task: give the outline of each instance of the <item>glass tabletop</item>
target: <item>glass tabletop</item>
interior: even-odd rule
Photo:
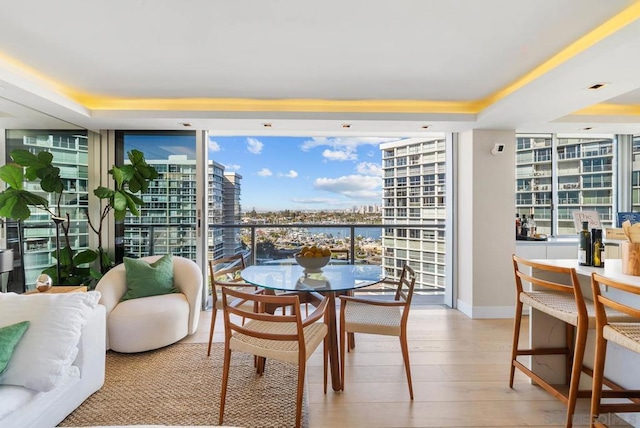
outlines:
[[[384,279],[384,271],[380,265],[327,265],[319,272],[305,272],[304,268],[296,264],[294,265],[260,265],[248,267],[241,271],[241,275],[244,281],[263,288],[286,291],[313,291],[322,292],[351,290],[376,284]]]

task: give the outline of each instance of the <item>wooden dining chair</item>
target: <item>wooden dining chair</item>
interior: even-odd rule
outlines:
[[[340,314],[340,349],[342,390],[344,391],[346,335],[352,333],[364,333],[395,336],[399,336],[410,396],[413,401],[413,394],[406,329],[416,278],[414,270],[405,263],[399,281],[385,281],[386,283],[395,284],[395,293],[393,301],[384,300],[368,297],[340,296],[341,307]]]
[[[593,273],[591,282],[596,314],[596,342],[593,377],[590,426],[607,426],[604,422],[599,420],[600,414],[607,413],[640,412],[640,390],[634,390],[624,389],[617,385],[612,384],[604,378],[607,343],[613,343],[631,352],[640,353],[640,309],[620,302],[627,296],[637,299],[640,294],[640,288],[630,285]],[[622,312],[633,318],[633,322],[626,322],[614,321],[607,313],[607,308]],[[623,403],[601,403],[602,398],[621,398],[628,399]],[[602,294],[602,286],[608,287],[610,293]],[[603,385],[607,385],[609,389],[603,392]]]
[[[239,273],[246,267],[242,253],[231,256],[209,261],[209,276],[211,285],[212,305],[212,311],[207,356],[210,356],[213,338],[215,323],[218,309],[222,309],[221,292],[222,288],[226,287],[256,289],[256,287],[243,281]]]
[[[259,357],[272,359],[298,365],[296,411],[296,427],[300,427],[306,362],[320,344],[324,342],[324,392],[327,387],[327,324],[326,309],[329,298],[325,297],[318,305],[311,315],[303,320],[300,311],[300,301],[298,295],[269,295],[253,293],[245,293],[225,287],[222,291],[222,299],[225,333],[224,362],[219,420],[219,425],[223,424],[226,396],[232,351],[240,351]],[[275,307],[292,307],[293,310],[275,314]],[[237,317],[248,319],[244,325],[236,321]],[[249,307],[257,308],[256,312],[245,309]],[[260,364],[257,372],[262,373]],[[231,315],[238,316],[233,319]]]

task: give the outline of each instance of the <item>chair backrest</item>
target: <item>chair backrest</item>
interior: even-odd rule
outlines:
[[[332,259],[341,260],[343,259],[342,256],[344,253],[344,260],[350,261],[350,253],[349,249],[342,249],[332,248],[330,249],[331,253],[331,257]]]
[[[234,332],[255,338],[278,341],[298,341],[299,351],[304,351],[305,347],[299,297],[295,295],[267,295],[255,293],[247,293],[225,287],[222,287],[222,301],[225,330],[225,339],[227,345]],[[251,320],[262,321],[273,324],[269,327],[262,328],[258,331],[246,328]],[[292,311],[281,311],[286,313],[275,313],[276,307],[291,307]],[[295,325],[295,328],[290,328],[286,323]],[[253,303],[253,305],[248,305],[244,303]],[[254,308],[253,312],[248,308]],[[234,319],[229,315],[235,315]]]
[[[603,325],[608,323],[605,307],[611,308],[629,315],[635,318],[640,318],[640,309],[628,305],[620,302],[630,294],[635,295],[640,295],[640,288],[630,285],[608,278],[596,273],[592,273],[591,283],[596,314],[596,319],[597,325]],[[611,293],[602,294],[601,285],[607,286],[619,292],[615,294],[615,299]]]
[[[580,284],[577,274],[574,268],[553,265],[525,259],[514,254],[512,258],[515,277],[516,291],[516,299],[518,299],[519,294],[524,291],[522,281],[529,282],[534,290],[543,290],[560,292],[572,294],[576,302],[576,308],[579,316],[587,320],[587,311]],[[523,267],[529,268],[531,272],[525,271]]]
[[[215,290],[215,285],[224,285],[230,283],[242,282],[242,279],[238,273],[245,268],[244,258],[242,254],[237,254],[235,255],[213,260],[209,260],[209,275],[212,286]]]
[[[415,270],[406,263],[403,267],[394,298],[397,301],[403,300],[409,306],[410,306],[412,299],[416,278]]]

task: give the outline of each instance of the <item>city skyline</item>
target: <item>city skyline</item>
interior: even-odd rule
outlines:
[[[219,136],[211,135],[208,144],[209,159],[224,165],[227,172],[236,172],[242,176],[242,192],[241,203],[243,211],[271,211],[287,209],[300,210],[341,210],[366,205],[382,205],[382,176],[380,143],[401,139],[399,138],[356,137],[283,137],[261,136]],[[183,154],[195,160],[195,136],[185,135],[168,139],[159,139],[153,135],[129,136],[131,144],[144,152],[147,159],[166,159],[169,154]]]

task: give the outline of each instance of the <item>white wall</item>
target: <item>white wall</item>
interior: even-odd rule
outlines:
[[[514,315],[515,289],[511,256],[515,251],[515,198],[514,194],[515,166],[515,132],[511,130],[473,130],[460,134],[458,155],[457,234],[456,240],[457,252],[457,306],[460,311],[473,318],[509,318]],[[495,143],[505,143],[505,150],[497,156],[491,153]]]

